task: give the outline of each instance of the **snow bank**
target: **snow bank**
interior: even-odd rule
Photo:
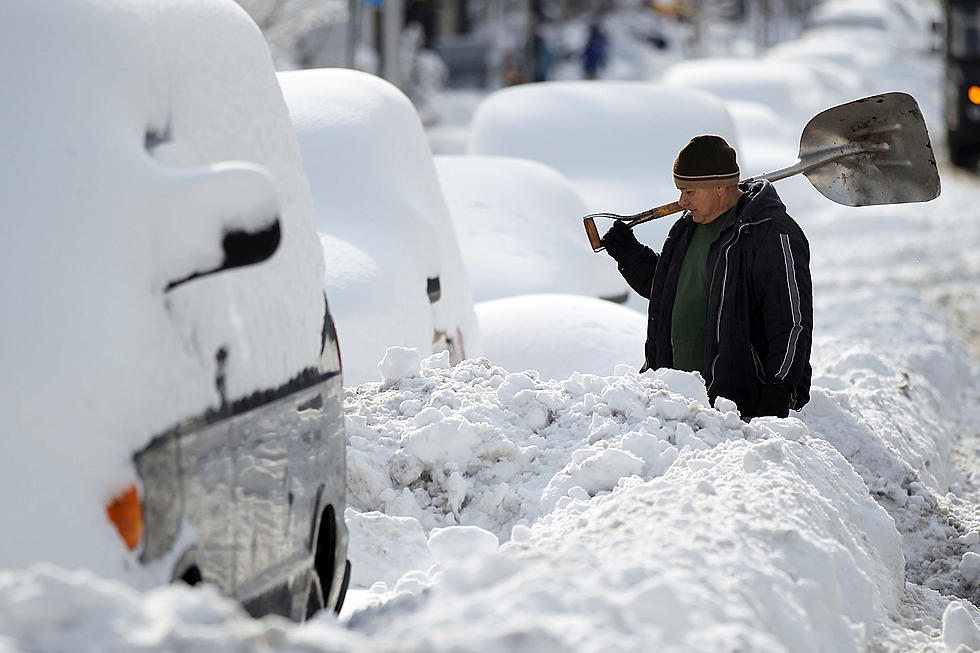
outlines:
[[[304,165],[312,187],[326,266],[325,285],[338,333],[346,385],[377,379],[376,365],[388,346],[415,347],[429,355],[451,341],[456,359],[479,352],[479,339],[470,286],[457,244],[455,230],[444,199],[420,118],[408,98],[395,86],[373,75],[346,69],[314,69],[279,73],[278,77],[302,149]],[[431,304],[427,289],[427,279],[439,280],[440,297]]]
[[[980,541],[975,517],[947,491],[955,472],[948,449],[959,408],[976,386],[959,342],[926,307],[909,294],[878,293],[828,302],[821,310],[830,322],[816,347],[814,400],[789,419],[761,418],[744,425],[724,399],[709,408],[699,376],[670,370],[640,375],[628,368],[609,378],[576,373],[561,381],[543,380],[535,371],[509,372],[483,359],[448,368],[423,363],[386,390],[367,385],[347,393],[350,447],[351,524],[379,512],[410,517],[427,531],[459,524],[481,527],[505,543],[498,551],[471,555],[448,566],[419,567],[396,583],[373,584],[367,604],[385,604],[354,615],[352,626],[382,640],[391,636],[410,650],[477,643],[480,650],[523,650],[519,642],[544,642],[556,650],[635,650],[640,642],[656,642],[658,650],[712,650],[735,641],[748,650],[863,650],[873,642],[889,642],[905,651],[941,636],[967,645],[976,634],[980,612],[937,593],[971,596]],[[463,439],[460,448],[412,448],[417,437],[436,433],[445,445]],[[888,346],[880,340],[896,323],[903,329]],[[467,623],[465,634],[452,628],[452,619]],[[568,623],[588,623],[588,628],[568,628]]]
[[[98,576],[86,570],[69,571],[47,564],[40,564],[25,572],[0,571],[0,649],[54,653],[69,650],[85,653],[123,653],[135,651],[185,651],[192,653],[227,650],[266,650],[293,646],[313,651],[316,642],[331,641],[351,652],[364,644],[358,636],[346,634],[331,618],[312,624],[302,631],[295,630],[292,623],[280,617],[249,618],[239,604],[222,596],[213,588],[205,584],[192,588],[182,584],[167,585],[142,593],[127,585]]]
[[[323,317],[322,260],[298,149],[262,35],[241,9],[229,1],[100,2],[19,0],[5,3],[0,28],[7,100],[0,109],[0,119],[8,133],[2,153],[5,236],[0,241],[0,299],[4,313],[0,353],[0,430],[3,442],[0,493],[23,498],[0,511],[0,562],[15,567],[37,559],[89,565],[112,577],[132,575],[131,563],[103,510],[108,500],[135,480],[131,457],[155,435],[183,420],[262,390],[276,388],[318,363]],[[269,259],[215,273],[227,260],[224,236],[231,231],[271,234],[277,224],[279,232],[261,239]],[[222,48],[214,49],[214,33],[222,34]]]
[[[326,615],[299,629],[244,618],[219,598],[168,621],[153,618],[153,605],[198,606],[176,587],[143,595],[47,567],[0,575],[4,598],[0,632],[17,641],[39,642],[37,650],[55,650],[70,627],[31,635],[40,595],[66,623],[90,623],[85,634],[103,650],[119,650],[147,641],[232,649],[243,644],[339,651],[387,648],[398,650],[564,651],[711,650],[734,646],[746,650],[861,651],[877,645],[892,650],[921,650],[931,643],[970,647],[980,634],[980,613],[971,605],[906,580],[906,572],[942,554],[967,580],[980,553],[980,530],[956,523],[965,513],[942,493],[954,471],[941,455],[929,465],[916,457],[934,447],[943,452],[938,415],[957,415],[957,404],[976,388],[956,339],[912,296],[883,294],[858,298],[862,312],[844,297],[823,307],[840,329],[826,328],[815,364],[814,404],[786,419],[760,418],[744,424],[726,399],[710,407],[699,375],[671,370],[644,373],[622,368],[609,377],[575,373],[562,380],[542,380],[534,371],[512,372],[479,358],[450,367],[446,353],[422,359],[401,349],[388,352],[385,381],[347,389],[351,552],[355,558],[354,595],[363,607],[340,626]],[[891,328],[900,323],[904,334],[888,346],[869,336]],[[943,552],[916,546],[929,531]],[[92,612],[122,619],[95,621]],[[113,624],[148,623],[144,630]]]

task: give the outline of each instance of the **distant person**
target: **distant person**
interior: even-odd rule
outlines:
[[[659,255],[639,242],[623,221],[616,221],[601,241],[632,288],[649,300],[644,370],[664,367],[700,372],[712,401],[719,396],[735,401],[744,420],[759,416],[786,417],[790,409],[798,410],[808,402],[811,375],[812,297],[808,242],[800,227],[788,214],[773,185],[765,180],[738,183],[739,173],[735,152],[721,136],[705,135],[694,137],[678,154],[673,167],[673,180],[680,191],[679,204],[685,212],[673,225]]]
[[[524,83],[527,81],[522,74],[517,59],[513,53],[508,53],[504,58],[502,68],[501,77],[504,86],[510,86]]]
[[[529,42],[530,78],[532,81],[539,82],[546,81],[550,78],[554,60],[551,48],[549,44],[542,33],[540,23],[536,20],[532,26],[531,34]]]
[[[588,40],[581,56],[583,68],[583,72],[586,79],[597,79],[600,72],[607,64],[608,52],[608,39],[598,22],[594,22],[590,24]]]

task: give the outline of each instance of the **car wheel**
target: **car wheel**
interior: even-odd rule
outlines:
[[[349,585],[351,570],[351,564],[349,560],[346,560],[345,565],[345,570],[341,586],[335,607],[334,608],[335,613],[339,615],[341,611]]]

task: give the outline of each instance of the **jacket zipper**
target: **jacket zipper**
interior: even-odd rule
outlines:
[[[716,277],[718,263],[724,256],[725,264],[725,270],[722,281],[721,297],[720,298],[716,323],[716,347],[720,342],[720,328],[723,311],[728,268],[728,255],[731,248],[740,237],[743,229],[761,224],[771,220],[771,218],[767,218],[751,223],[742,223],[726,244],[722,246],[723,252],[719,254],[712,272],[712,280],[709,286],[709,292],[708,297],[710,299]],[[715,371],[717,362],[720,357],[720,347],[714,358],[711,365],[711,382],[708,386],[707,390],[709,393],[716,380],[716,376]]]
[[[753,345],[750,344],[750,348],[755,368],[757,378],[760,382],[764,383],[765,381],[763,377],[764,370],[764,366],[758,354]]]

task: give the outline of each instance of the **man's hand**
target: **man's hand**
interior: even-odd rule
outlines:
[[[636,238],[631,229],[627,226],[625,221],[620,220],[616,220],[609,230],[605,234],[602,239],[602,243],[609,255],[618,260],[624,255],[632,249],[641,245]]]
[[[788,417],[790,398],[787,391],[780,387],[765,385],[762,388],[759,404],[755,412],[760,416]]]

